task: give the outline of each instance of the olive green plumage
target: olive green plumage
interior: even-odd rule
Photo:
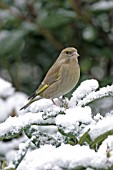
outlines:
[[[61,96],[64,95],[69,92],[74,88],[78,81],[80,76],[80,70],[78,62],[78,58],[79,54],[78,54],[76,49],[72,47],[68,47],[61,51],[61,52],[57,60],[56,61],[49,70],[46,75],[44,79],[38,88],[33,95],[28,98],[29,101],[28,102],[25,106],[20,109],[20,110],[25,109],[33,102],[42,98],[53,99]],[[38,95],[38,99],[37,97]]]

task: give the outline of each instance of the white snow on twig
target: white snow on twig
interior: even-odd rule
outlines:
[[[76,129],[79,121],[80,122],[87,124],[91,123],[93,120],[91,116],[91,108],[87,106],[83,108],[78,106],[79,107],[71,108],[66,110],[66,115],[58,115],[56,118],[56,125],[61,126],[66,128],[67,129],[65,130],[70,132],[72,130]]]
[[[108,115],[101,120],[98,121],[98,123],[91,125],[91,128],[89,133],[91,138],[92,138],[93,141],[96,137],[97,137],[101,135],[110,130],[113,130],[113,114],[110,114]]]
[[[56,147],[46,145],[37,150],[33,151],[26,155],[26,159],[21,164],[18,168],[18,170],[24,170],[22,169],[32,170],[30,169],[37,170],[37,169],[44,170],[50,170],[48,169],[60,170],[63,168],[69,169],[73,169],[80,166],[84,166],[85,167],[90,166],[90,167],[92,166],[96,168],[102,168],[102,167],[106,168],[106,160],[104,155],[103,157],[100,153],[96,153],[93,149],[92,151],[88,146],[81,146],[77,145],[75,146],[67,145],[63,144],[63,145],[57,148],[54,148]]]
[[[10,82],[3,80],[5,79],[0,78],[0,96],[5,97],[9,96],[13,94],[15,90],[13,86],[12,88],[12,84]]]
[[[99,86],[99,85],[97,80],[91,79],[92,80],[87,80],[81,83],[79,87],[74,91],[70,100],[70,104],[69,102],[70,107],[73,107],[78,104],[79,101],[83,99],[89,94],[92,92],[97,90]]]
[[[52,138],[59,133],[62,138],[62,145],[58,147],[53,146],[44,144],[44,146],[40,145],[41,148],[35,148],[35,150],[29,150],[24,158],[18,167],[18,170],[24,170],[22,169],[32,170],[45,170],[52,169],[56,170],[67,169],[74,169],[80,166],[87,167],[99,168],[103,168],[107,170],[113,163],[113,136],[108,136],[103,142],[100,147],[96,152],[88,146],[85,146],[87,142],[81,146],[76,144],[73,146],[69,144],[65,143],[65,138],[66,140],[69,138],[68,134],[66,136],[61,133],[60,129],[69,134],[73,133],[75,138],[79,139],[88,129],[90,129],[88,133],[92,141],[109,130],[113,130],[113,116],[112,112],[108,113],[105,117],[98,113],[97,112],[96,116],[92,115],[92,110],[90,106],[87,106],[90,102],[103,97],[108,96],[113,96],[113,84],[99,89],[99,84],[97,80],[87,80],[81,83],[81,84],[75,91],[72,95],[71,99],[67,101],[68,108],[59,105],[59,101],[56,99],[57,105],[55,105],[50,101],[52,100],[42,99],[33,103],[29,108],[29,112],[23,115],[19,115],[19,109],[17,112],[17,108],[21,106],[23,101],[26,101],[27,97],[23,94],[19,92],[15,92],[13,87],[12,87],[11,83],[7,82],[0,78],[0,87],[1,85],[0,94],[1,97],[0,102],[1,107],[0,108],[1,115],[5,114],[5,111],[11,111],[14,107],[18,116],[12,117],[8,117],[7,120],[0,124],[0,139],[14,134],[18,134],[23,129],[27,126],[32,124],[36,126],[36,131],[43,133],[48,134],[48,131],[44,125],[52,125],[56,128],[53,133],[49,134]],[[3,145],[3,141],[0,146],[7,147],[7,149],[2,149],[2,153],[8,152],[8,148],[13,148],[9,145]],[[23,147],[23,151],[20,147],[21,155],[17,155],[17,158],[23,154],[24,147],[29,145],[19,145]],[[107,149],[110,149],[110,158],[107,157]],[[7,93],[8,89],[11,92]],[[44,120],[44,113],[46,118]],[[39,124],[42,127],[38,127]],[[16,159],[13,159],[15,163]],[[3,98],[9,96],[5,99]]]

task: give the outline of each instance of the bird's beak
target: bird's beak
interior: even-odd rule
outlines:
[[[76,57],[81,56],[76,52],[75,52],[72,54],[78,56]]]
[[[80,56],[76,51],[77,58],[79,56]]]

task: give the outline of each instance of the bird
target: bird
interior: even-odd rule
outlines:
[[[28,103],[21,108],[20,110],[25,109],[34,102],[43,98],[50,99],[52,100],[55,105],[54,98],[58,98],[61,96],[63,96],[71,91],[75,86],[79,80],[80,76],[80,69],[78,61],[78,57],[79,55],[76,48],[72,47],[67,47],[62,50],[55,62],[51,67],[47,73],[45,77],[42,82],[37,89],[28,99]]]

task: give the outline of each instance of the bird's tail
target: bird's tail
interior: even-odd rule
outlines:
[[[31,98],[26,105],[25,105],[21,108],[19,109],[21,110],[25,109],[24,110],[30,105],[34,102],[41,99],[43,97],[37,96],[39,97],[34,99],[33,97],[33,99]]]
[[[21,108],[19,109],[22,110],[24,109],[24,110],[32,103],[29,102]]]
[[[37,96],[37,93],[36,92],[32,94],[28,99],[28,100],[33,99]]]

